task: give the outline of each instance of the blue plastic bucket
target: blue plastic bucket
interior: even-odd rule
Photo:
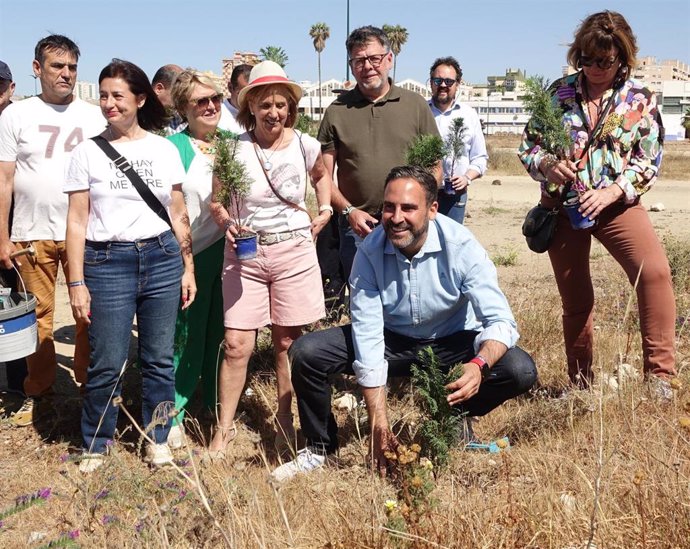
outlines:
[[[25,357],[36,352],[38,340],[37,333],[37,323],[35,311],[37,301],[31,293],[20,293],[14,292],[9,295],[0,296],[0,361],[5,362]]]

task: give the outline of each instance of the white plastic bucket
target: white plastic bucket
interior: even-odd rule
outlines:
[[[0,361],[6,362],[27,356],[36,352],[38,340],[37,333],[37,323],[35,311],[37,301],[32,294],[14,292],[9,295],[0,297],[2,301],[0,305]]]

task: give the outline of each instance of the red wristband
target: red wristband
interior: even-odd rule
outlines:
[[[472,359],[468,362],[478,365],[481,371],[482,370],[488,367],[488,364],[486,360],[481,355],[477,355]]]

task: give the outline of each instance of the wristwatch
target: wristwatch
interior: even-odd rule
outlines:
[[[329,211],[332,216],[334,212],[334,211],[331,205],[326,204],[319,206],[319,213],[323,213],[325,211]]]
[[[356,209],[353,205],[350,204],[343,209],[341,213],[346,219],[352,211]]]
[[[480,369],[481,377],[482,381],[488,376],[490,368],[487,362],[484,357],[480,355],[476,355],[476,356],[468,361],[477,365]]]

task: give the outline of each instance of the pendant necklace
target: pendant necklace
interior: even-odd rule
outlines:
[[[266,171],[270,171],[272,169],[273,165],[270,160],[278,149],[282,143],[285,131],[283,130],[275,148],[268,148],[271,152],[270,156],[267,155],[265,150],[259,144],[259,150],[261,151],[263,158],[262,162],[263,166]],[[254,134],[255,141],[258,146],[258,139],[256,139],[256,135]]]

